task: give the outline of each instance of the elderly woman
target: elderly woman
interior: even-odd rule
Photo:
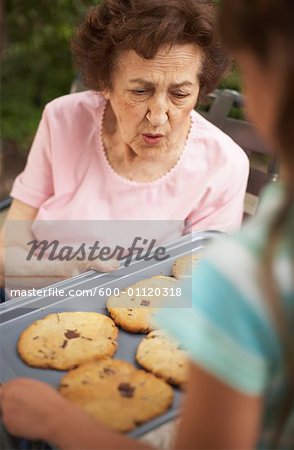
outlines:
[[[27,221],[52,220],[154,220],[177,221],[176,229],[166,235],[154,236],[162,241],[180,236],[191,230],[217,229],[230,232],[241,225],[244,195],[248,176],[248,161],[243,151],[227,136],[193,110],[197,101],[216,87],[227,66],[228,60],[219,45],[215,32],[215,12],[212,1],[186,0],[179,2],[167,0],[133,0],[122,2],[118,0],[106,0],[92,9],[80,27],[72,43],[73,52],[89,91],[67,95],[52,101],[45,108],[25,169],[16,179],[11,194],[14,200],[7,218]],[[44,238],[37,228],[31,230],[38,239]],[[101,262],[100,269],[106,268]]]

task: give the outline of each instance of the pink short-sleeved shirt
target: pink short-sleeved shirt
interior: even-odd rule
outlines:
[[[191,111],[191,126],[184,150],[176,165],[165,175],[153,182],[138,182],[127,180],[115,172],[110,165],[104,152],[101,134],[102,124],[106,101],[101,94],[89,91],[59,97],[46,105],[24,170],[16,179],[10,196],[38,209],[36,220],[172,220],[178,221],[178,228],[175,234],[182,235],[185,231],[187,223],[191,224],[194,230],[217,230],[230,231],[240,227],[243,211],[243,203],[249,168],[248,160],[244,152],[226,135],[196,112]]]

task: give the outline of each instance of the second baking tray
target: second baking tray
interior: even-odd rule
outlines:
[[[53,297],[41,297],[12,300],[0,309],[0,339],[1,343],[0,366],[0,378],[2,382],[18,377],[28,377],[47,382],[57,388],[60,380],[65,372],[60,371],[32,368],[23,363],[17,353],[17,343],[20,333],[33,322],[52,313],[68,311],[92,311],[107,314],[105,306],[107,295],[98,295],[92,296],[66,296],[61,298],[57,296]],[[99,287],[101,292],[106,292],[107,287],[113,291],[116,287],[121,290],[143,279],[158,275],[170,275],[172,265],[176,259],[192,252],[197,253],[201,252],[212,239],[219,238],[220,234],[216,232],[204,232],[202,233],[194,233],[191,238],[183,237],[166,246],[169,256],[167,260],[159,262],[154,260],[136,262],[128,267],[123,267],[117,271],[107,274],[92,274],[54,285],[56,288],[68,290],[72,289],[89,290]],[[114,358],[128,361],[139,368],[135,360],[135,356],[138,345],[146,335],[140,334],[131,334],[119,329],[118,340],[118,348]],[[170,409],[162,415],[139,426],[128,434],[138,437],[150,431],[177,416],[183,394],[179,389],[174,388],[174,400]]]

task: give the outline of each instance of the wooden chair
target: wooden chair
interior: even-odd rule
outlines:
[[[217,91],[210,96],[212,103],[209,111],[201,114],[231,137],[247,154],[251,161],[249,178],[247,188],[247,193],[258,197],[262,189],[268,182],[272,182],[278,180],[279,170],[279,164],[277,159],[273,154],[272,150],[263,143],[252,124],[243,120],[239,120],[228,117],[230,111],[233,106],[242,107],[244,102],[243,96],[237,92],[228,90]],[[254,155],[264,155],[260,158],[262,163],[257,166],[251,163]]]

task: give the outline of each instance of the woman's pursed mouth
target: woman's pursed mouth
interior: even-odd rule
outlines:
[[[154,134],[144,133],[142,135],[144,142],[148,145],[155,145],[159,143],[163,137],[165,135],[159,134]]]

